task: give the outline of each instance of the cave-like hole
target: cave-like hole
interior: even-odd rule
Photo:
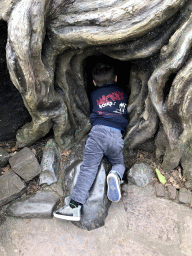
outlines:
[[[27,110],[24,105],[22,98],[19,92],[15,87],[11,81],[7,67],[6,60],[6,54],[7,32],[7,22],[0,20],[0,29],[1,33],[0,42],[0,110],[1,108],[0,117],[0,141],[5,141],[14,138],[18,129],[27,122],[31,120],[31,118]]]
[[[0,29],[1,33],[0,42],[0,70],[1,73],[5,71],[6,69],[6,50],[5,50],[7,39],[7,23],[4,21],[0,20]]]
[[[170,75],[168,80],[167,81],[163,90],[164,100],[164,102],[166,102],[168,98],[169,93],[174,79],[176,75],[176,73],[174,73]]]
[[[122,61],[111,58],[105,55],[99,54],[100,53],[93,55],[86,58],[83,63],[84,75],[85,84],[88,94],[90,94],[90,92],[94,90],[94,85],[92,79],[92,71],[97,62],[107,61],[113,65],[117,76],[117,84],[127,92],[129,97],[130,92],[129,83],[130,75],[130,71],[131,63],[127,61]]]
[[[174,130],[177,131],[179,137],[182,134],[183,130],[182,122],[180,118],[180,115],[178,115],[179,111],[179,106],[181,105],[177,104],[177,106],[175,103],[174,110],[175,111],[167,109],[169,110],[167,110],[169,117],[171,117],[175,126],[175,123],[177,128]],[[164,100],[165,105],[168,99],[171,88],[174,80],[176,76],[176,73],[174,73],[170,75],[169,78],[166,83],[163,91],[164,99]]]

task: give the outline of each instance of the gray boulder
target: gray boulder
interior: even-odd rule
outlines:
[[[7,165],[9,160],[9,153],[2,148],[0,146],[0,167],[3,167]]]
[[[0,207],[19,197],[26,191],[26,187],[23,181],[11,170],[9,172],[1,176],[0,177]]]
[[[80,222],[71,222],[80,228],[84,229],[91,230],[101,227],[105,224],[105,218],[107,217],[109,208],[111,203],[108,199],[106,193],[106,176],[110,169],[110,166],[106,160],[107,159],[103,159],[101,163],[94,183],[90,190],[90,194],[86,202],[83,207],[82,216]],[[85,144],[85,138],[74,149],[71,153],[65,166],[64,167],[65,170],[63,182],[63,186],[66,196],[71,195],[72,190],[75,184],[80,170],[80,166],[82,162],[84,146]]]
[[[129,182],[136,185],[140,187],[144,187],[145,186],[151,182],[154,176],[153,171],[149,164],[145,163],[140,163],[138,164],[134,164],[130,169],[128,172],[128,182]]]
[[[53,193],[46,191],[38,191],[34,196],[25,198],[21,198],[10,204],[10,206],[8,209],[8,214],[15,217],[30,218],[50,218],[52,217],[52,213],[54,209],[58,203],[60,199],[59,196]]]
[[[46,184],[50,185],[58,181],[58,178],[60,170],[60,155],[58,147],[53,139],[50,139],[47,143],[43,152],[43,157],[41,162],[41,166],[40,183],[38,184]]]
[[[9,159],[9,162],[14,172],[16,173],[23,179],[27,182],[34,178],[35,177],[40,174],[41,170],[40,166],[34,154],[29,148],[26,147],[24,148]]]

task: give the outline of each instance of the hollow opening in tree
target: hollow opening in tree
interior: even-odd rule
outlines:
[[[7,23],[5,21],[1,20],[0,21],[0,29],[1,33],[0,42],[0,73],[5,72],[6,68],[7,70],[6,61],[6,50],[7,34]]]
[[[176,75],[176,73],[174,73],[170,75],[168,80],[167,81],[163,90],[164,100],[164,102],[166,102],[168,98],[169,93],[174,79]]]
[[[95,65],[100,62],[105,62],[105,61],[110,63],[114,66],[115,72],[115,73],[117,76],[117,82],[118,86],[125,90],[128,94],[129,96],[130,92],[129,81],[130,77],[130,73],[131,63],[127,61],[122,61],[108,57],[108,56],[98,53],[98,54],[90,56],[85,59],[83,63],[84,79],[85,86],[89,96],[89,94],[94,88],[94,86],[92,76],[92,71]]]
[[[7,68],[6,57],[7,32],[7,22],[0,20],[0,29],[1,33],[0,42],[0,107],[1,111],[0,122],[0,141],[5,141],[14,138],[18,129],[22,126],[27,122],[31,120],[31,118],[28,111],[24,105],[23,100],[19,92],[13,84],[10,78],[9,73]]]

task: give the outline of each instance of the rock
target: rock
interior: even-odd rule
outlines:
[[[18,200],[12,203],[8,209],[8,214],[15,217],[30,218],[50,218],[52,217],[52,213],[54,209],[58,203],[60,199],[58,195],[57,194],[45,191],[38,191],[34,196],[27,198],[18,199]]]
[[[169,185],[167,186],[168,192],[168,196],[170,200],[175,200],[176,198],[176,187],[172,186],[173,185]]]
[[[50,185],[58,181],[58,178],[60,170],[60,155],[59,150],[54,140],[52,139],[50,139],[47,143],[43,152],[43,157],[41,162],[41,166],[40,183],[38,184],[46,184]]]
[[[83,207],[83,211],[82,215],[81,220],[80,222],[73,222],[73,224],[83,229],[92,230],[100,227],[104,225],[105,223],[105,219],[107,216],[109,207],[111,203],[108,199],[106,195],[106,170],[105,165],[102,161],[102,163],[100,167],[95,181],[90,191],[90,195]],[[64,187],[65,191],[70,195],[73,188],[75,184],[80,170],[81,162],[79,162],[79,163],[66,173],[66,179]]]
[[[28,148],[26,147],[24,148],[9,159],[9,162],[14,172],[16,173],[27,182],[34,178],[35,177],[39,174],[40,174],[41,170],[40,166],[35,156],[31,150]]]
[[[0,146],[0,167],[3,167],[7,165],[9,160],[9,153],[2,148]]]
[[[191,202],[191,192],[188,190],[184,188],[181,188],[179,191],[179,203],[186,204],[190,204]]]
[[[68,168],[68,167],[73,165],[74,164],[75,164],[80,161],[82,161],[84,154],[84,148],[86,143],[87,137],[86,135],[79,143],[75,145],[75,146],[71,152],[65,164],[64,169],[64,170]]]
[[[157,198],[158,197],[165,197],[165,190],[164,185],[160,183],[156,183],[155,185]]]
[[[54,183],[50,185],[43,185],[42,188],[43,186],[43,191],[47,191],[58,194],[59,196],[63,198],[64,194],[62,183],[62,181],[60,180],[56,183]]]
[[[23,181],[11,170],[9,172],[1,176],[0,177],[0,207],[6,204],[20,196],[25,192],[26,188],[26,187]]]
[[[105,224],[105,219],[107,216],[109,207],[111,203],[108,199],[106,193],[106,174],[110,171],[110,166],[106,160],[107,159],[103,159],[99,168],[99,170],[94,183],[90,190],[90,195],[83,207],[83,211],[82,216],[80,222],[71,222],[80,228],[84,229],[91,230],[101,227]],[[70,195],[73,188],[76,182],[83,156],[83,152],[85,143],[85,139],[79,143],[71,153],[64,168],[65,170],[65,175],[63,183],[63,186],[66,196]]]
[[[131,183],[136,185],[140,187],[144,187],[145,186],[151,182],[153,178],[153,171],[149,164],[144,163],[140,163],[138,164],[134,164],[130,169],[128,173],[128,182],[132,182]]]

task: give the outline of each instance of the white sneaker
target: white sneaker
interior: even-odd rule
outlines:
[[[107,179],[108,190],[107,193],[108,199],[113,202],[117,202],[119,201],[121,197],[120,184],[120,179],[117,173],[116,172],[112,172],[108,174]]]
[[[53,213],[54,217],[61,219],[63,219],[73,221],[80,221],[81,213],[81,205],[80,205],[76,208],[71,208],[69,205],[69,201],[67,197],[65,200],[65,204],[67,202],[68,204],[59,209],[54,212]]]

